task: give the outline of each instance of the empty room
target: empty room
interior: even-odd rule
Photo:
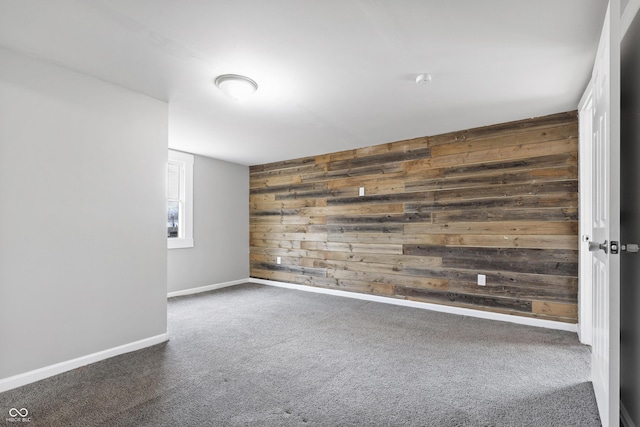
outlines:
[[[640,201],[638,168],[640,132],[640,0],[490,1],[380,0],[319,1],[199,0],[0,0],[0,32],[0,424],[14,426],[634,426],[640,423],[640,376],[639,285]]]

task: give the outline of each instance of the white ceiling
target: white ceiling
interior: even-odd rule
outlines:
[[[169,103],[169,146],[173,148],[247,165],[290,159],[458,130],[575,109],[589,78],[606,7],[604,0],[184,0],[0,0],[0,44],[122,86]],[[225,97],[212,83],[216,76],[227,73],[245,74],[258,82],[259,90],[242,104]],[[419,73],[432,73],[432,83],[418,86],[414,80]]]

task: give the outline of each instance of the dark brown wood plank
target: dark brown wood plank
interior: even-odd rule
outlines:
[[[407,255],[439,257],[453,259],[476,259],[490,261],[493,259],[508,259],[524,261],[544,261],[578,263],[579,258],[578,250],[525,249],[521,248],[489,248],[475,247],[471,248],[461,247],[452,247],[432,245],[404,245],[403,249],[403,253]]]
[[[543,220],[548,221],[578,221],[578,212],[577,208],[546,208],[544,209],[494,209],[472,210],[465,210],[437,212],[432,215],[432,222],[435,224],[443,224],[451,222],[486,222],[519,221]]]
[[[509,172],[503,172],[491,174],[475,175],[457,178],[429,179],[405,184],[405,190],[412,192],[446,189],[460,189],[493,186],[503,186],[508,184],[527,183],[532,184],[541,182],[575,180],[577,179],[577,166],[565,166],[561,167],[557,167]]]
[[[427,289],[420,289],[398,286],[396,288],[396,295],[418,298],[429,302],[450,303],[454,303],[473,306],[480,306],[494,308],[500,308],[531,313],[532,309],[532,305],[531,301],[492,296],[487,296],[473,295]]]
[[[250,173],[254,173],[277,170],[290,168],[294,168],[303,166],[311,164],[315,164],[315,157],[307,157],[303,158],[289,160],[259,165],[254,165],[250,166]]]
[[[322,190],[327,190],[326,183],[302,183],[298,184],[293,184],[281,185],[269,187],[251,188],[250,191],[250,195],[253,195],[269,193],[285,193],[306,192]]]
[[[445,211],[467,209],[482,209],[505,208],[509,209],[518,208],[578,208],[578,194],[574,192],[570,193],[562,193],[523,195],[507,197],[492,197],[469,200],[465,199],[459,200],[453,199],[438,201],[433,203],[417,202],[405,202],[404,205],[406,213],[416,213],[431,212],[435,215],[439,211]]]
[[[444,168],[444,177],[457,177],[497,172],[509,172],[509,171],[526,169],[526,170],[549,167],[556,167],[568,165],[571,166],[577,166],[578,162],[577,156],[577,152],[560,153],[562,154],[538,156],[508,161],[500,160],[469,165],[458,165]]]
[[[327,224],[335,225],[336,224],[373,224],[402,223],[425,222],[431,222],[431,213],[425,213],[392,214],[386,214],[375,216],[357,216],[331,215],[327,216]]]
[[[327,206],[340,205],[350,205],[368,203],[399,203],[409,201],[413,201],[420,200],[418,201],[433,200],[435,192],[419,192],[405,193],[391,194],[351,197],[345,197],[331,198],[327,199]]]
[[[355,177],[369,177],[389,175],[393,175],[399,173],[405,173],[404,162],[394,162],[392,163],[368,165],[344,169],[321,171],[303,176],[303,182],[309,182],[326,181],[332,179],[337,179]]]
[[[356,225],[328,225],[325,227],[327,232],[336,234],[341,233],[402,233],[403,229],[403,224],[358,224]]]
[[[283,216],[300,215],[300,209],[279,209],[281,210],[265,211],[255,211],[250,212],[250,217],[271,216]]]
[[[257,262],[252,262],[250,265],[251,269],[282,272],[299,274],[307,276],[322,277],[326,277],[326,273],[325,269],[319,268],[315,268],[303,267],[292,265],[281,265],[269,263]]]
[[[318,171],[317,166],[313,163],[309,163],[302,166],[298,166],[281,169],[272,169],[263,171],[251,170],[254,168],[250,166],[250,179],[263,179],[275,177],[282,177],[292,175],[296,175],[303,176]]]
[[[391,152],[383,154],[359,157],[346,160],[334,161],[328,164],[328,171],[345,170],[362,167],[362,166],[379,165],[396,162],[427,158],[431,157],[431,149],[427,147],[406,152]]]

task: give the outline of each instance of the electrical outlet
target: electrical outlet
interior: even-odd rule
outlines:
[[[365,194],[365,187],[360,187],[359,190],[359,196],[364,196]]]
[[[276,262],[279,266],[281,263],[281,258],[279,255],[276,259]]]
[[[479,286],[486,286],[486,275],[482,274],[478,274],[477,281]]]

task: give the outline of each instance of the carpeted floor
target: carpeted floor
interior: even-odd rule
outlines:
[[[600,426],[589,374],[589,349],[579,344],[575,334],[326,295],[252,284],[248,284],[169,300],[169,342],[101,362],[0,394],[1,424],[11,408],[28,408],[32,426],[431,426]]]

